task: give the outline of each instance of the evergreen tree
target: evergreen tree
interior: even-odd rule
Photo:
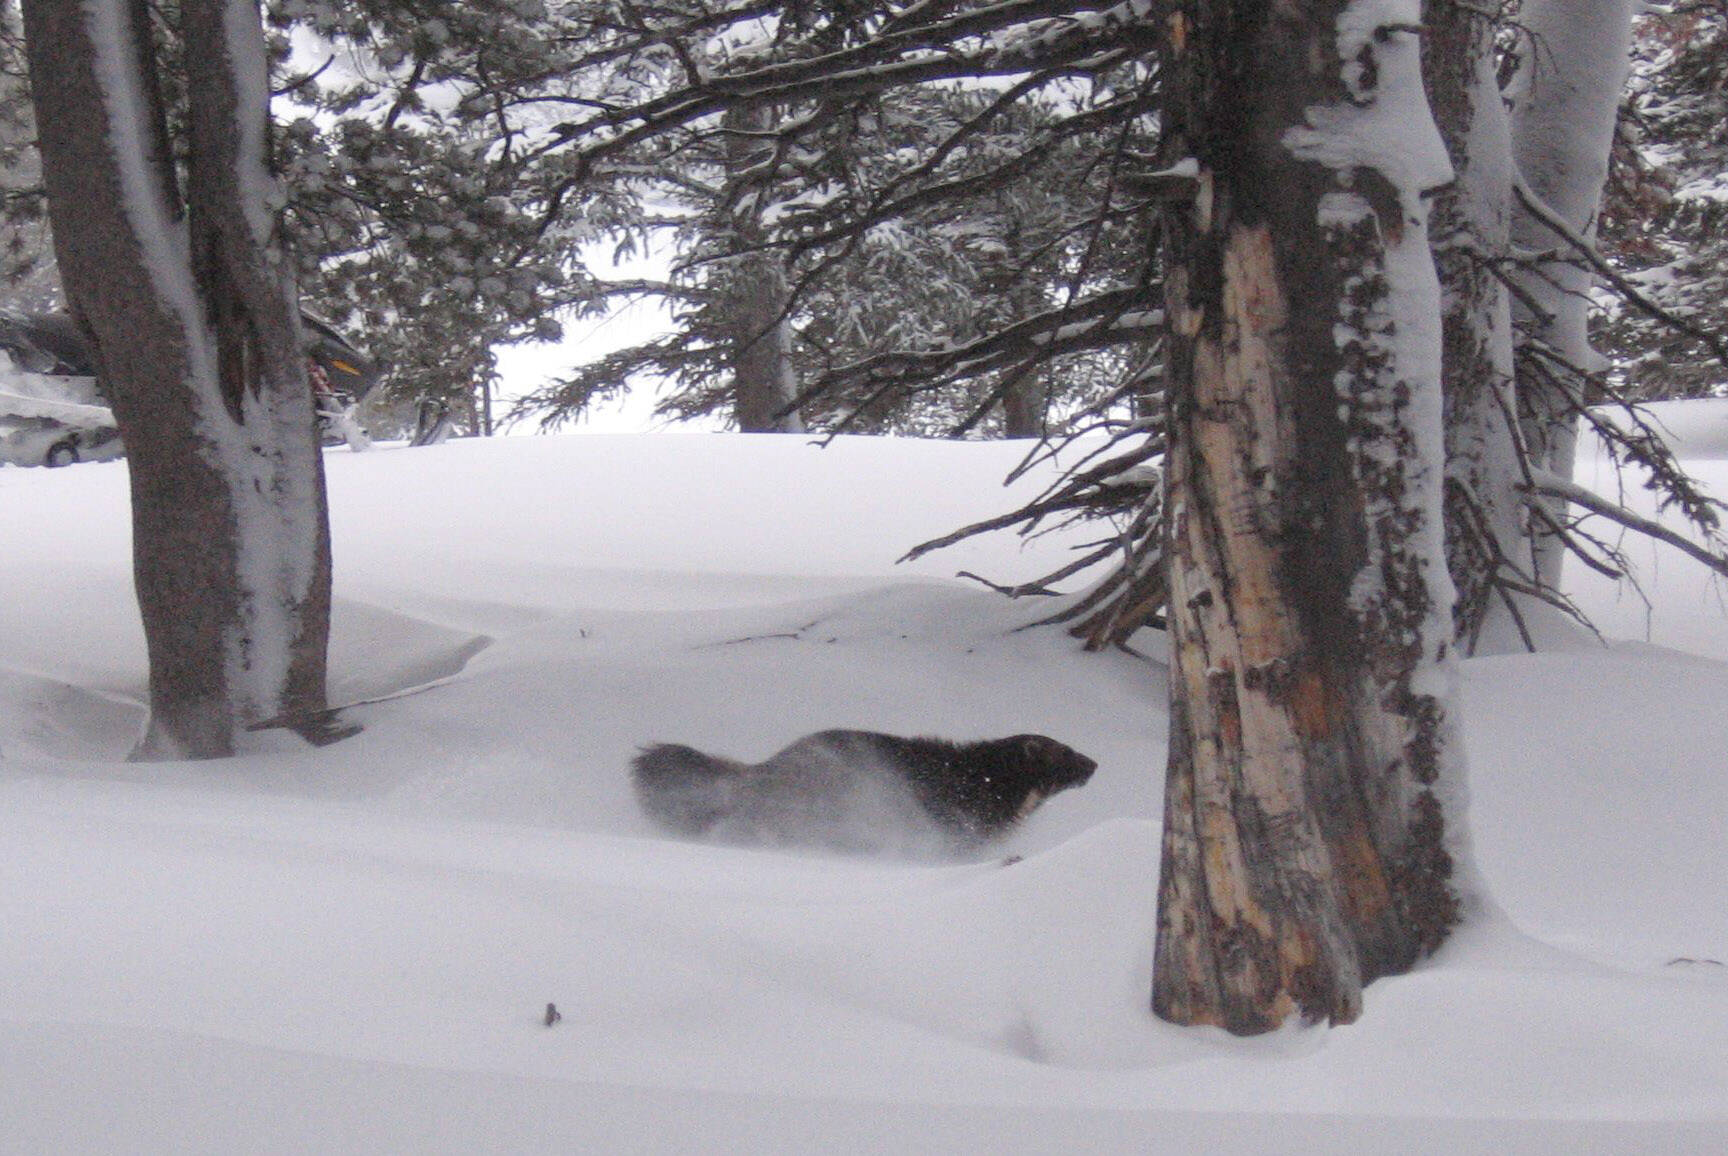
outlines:
[[[363,335],[370,352],[388,367],[384,395],[399,401],[431,399],[463,410],[472,429],[487,425],[486,403],[496,379],[495,348],[514,341],[555,339],[575,267],[567,233],[550,234],[539,211],[549,174],[526,159],[521,127],[496,108],[523,74],[557,73],[563,41],[552,13],[536,0],[493,0],[435,8],[386,0],[282,0],[272,9],[282,63],[291,40],[302,72],[278,77],[277,115],[283,122],[283,166],[290,199],[287,220],[308,302],[331,321]]]
[[[1728,338],[1728,1],[1694,0],[1638,18],[1633,78],[1622,111],[1601,231],[1604,251],[1665,318],[1609,295],[1597,320],[1598,344],[1615,360],[1614,376],[1632,399],[1713,396],[1728,391],[1728,366],[1706,335]]]

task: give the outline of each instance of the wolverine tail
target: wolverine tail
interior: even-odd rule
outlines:
[[[638,803],[649,818],[672,833],[685,836],[702,836],[730,812],[739,765],[678,744],[655,744],[643,748],[630,764]]]

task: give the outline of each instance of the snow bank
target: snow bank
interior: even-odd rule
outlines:
[[[124,463],[0,473],[0,598],[0,635],[0,1151],[943,1151],[1709,1151],[1728,1139],[1728,943],[1723,905],[1728,665],[1643,644],[1468,662],[1464,669],[1477,856],[1504,915],[1471,928],[1419,973],[1374,985],[1359,1025],[1242,1042],[1157,1024],[1147,1011],[1164,737],[1162,667],[1127,654],[1081,655],[1059,630],[1013,630],[1042,610],[951,579],[963,567],[1006,581],[1050,569],[1062,544],[999,538],[898,568],[893,560],[914,543],[1025,498],[999,486],[1015,447],[846,438],[825,452],[792,437],[549,437],[329,456],[338,573],[333,688],[367,730],[320,752],[278,733],[229,763],[135,766],[119,762],[142,721],[143,653],[128,586]],[[637,743],[676,740],[751,760],[827,725],[972,738],[1043,730],[1100,761],[1091,785],[1060,795],[978,861],[937,865],[745,851],[664,841],[636,813],[623,768]],[[1665,559],[1655,588],[1662,606],[1688,588]]]

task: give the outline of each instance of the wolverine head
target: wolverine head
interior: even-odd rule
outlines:
[[[1048,796],[1087,783],[1096,767],[1096,762],[1062,743],[1045,735],[1026,734],[975,744],[966,762],[972,778],[964,786],[960,803],[973,829],[986,838],[1000,833],[1030,815]]]
[[[1026,784],[1046,797],[1061,791],[1086,784],[1096,768],[1097,762],[1062,743],[1045,735],[1023,734],[1001,741],[1010,745],[1015,759],[1023,770]]]

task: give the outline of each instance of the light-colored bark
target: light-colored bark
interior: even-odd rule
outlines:
[[[1164,500],[1171,636],[1171,728],[1153,1005],[1162,1018],[1247,1033],[1272,1029],[1292,1016],[1345,1023],[1359,1015],[1364,983],[1405,969],[1443,939],[1457,914],[1440,800],[1450,771],[1451,595],[1441,546],[1441,431],[1438,295],[1419,194],[1450,175],[1421,94],[1414,5],[1313,0],[1276,5],[1192,0],[1170,22],[1170,162],[1193,156],[1200,172],[1197,202],[1167,221],[1170,441]]]
[[[1518,68],[1510,86],[1512,149],[1517,169],[1531,190],[1579,236],[1592,238],[1606,176],[1619,105],[1629,67],[1631,26],[1637,0],[1525,0],[1519,14],[1521,37]],[[1566,241],[1527,213],[1514,216],[1512,239],[1521,250],[1555,255],[1519,277],[1523,299],[1514,310],[1531,340],[1553,352],[1559,360],[1527,359],[1518,384],[1524,438],[1535,464],[1561,477],[1571,477],[1576,457],[1578,404],[1595,400],[1587,382],[1574,371],[1596,369],[1598,360],[1587,339],[1588,297],[1596,276],[1576,260]],[[1536,575],[1549,587],[1557,586],[1565,546],[1558,536],[1536,533]],[[1550,498],[1546,507],[1556,521],[1565,517],[1565,503]]]

